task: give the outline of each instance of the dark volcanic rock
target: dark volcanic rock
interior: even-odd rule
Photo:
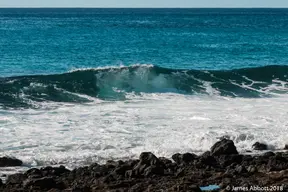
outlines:
[[[267,150],[268,148],[268,146],[267,145],[262,143],[257,142],[253,144],[252,147],[254,150]]]
[[[146,165],[155,165],[159,164],[160,161],[159,160],[153,153],[149,152],[142,152],[140,155],[139,160],[140,158],[140,162],[139,163],[143,165],[145,164]]]
[[[21,166],[23,163],[21,160],[9,157],[0,157],[0,167],[16,166]]]
[[[226,139],[222,139],[222,140],[215,143],[211,148],[211,154],[214,155],[227,155],[238,154],[238,152],[235,146],[233,141],[231,140]]]
[[[239,164],[241,163],[243,159],[243,155],[220,155],[222,156],[217,156],[218,163],[223,167],[226,167],[234,163],[235,164]]]
[[[35,188],[46,189],[48,190],[54,188],[58,188],[58,186],[54,178],[50,177],[45,177],[41,178],[33,179],[28,179],[23,182],[24,189],[25,188],[29,188],[27,189]]]
[[[238,155],[233,142],[224,139],[214,145],[211,152],[206,152],[199,156],[189,153],[172,155],[175,162],[165,158],[158,158],[153,154],[149,152],[142,153],[138,160],[118,161],[108,161],[103,166],[96,163],[89,166],[82,167],[69,171],[64,166],[56,167],[46,167],[39,169],[34,168],[27,171],[23,174],[20,173],[9,176],[5,185],[0,181],[0,192],[42,192],[46,191],[51,192],[107,192],[125,192],[164,191],[171,192],[202,191],[198,186],[205,186],[217,184],[225,191],[226,186],[281,186],[288,183],[288,152],[277,152],[275,155],[272,151],[259,156],[243,155]],[[282,191],[287,191],[287,187],[284,186]]]
[[[248,166],[247,170],[249,173],[253,173],[257,172],[257,170],[256,166],[252,165],[251,165],[249,166]]]
[[[180,154],[178,153],[173,155],[172,154],[172,159],[178,164],[186,163],[190,163],[191,162],[197,158],[197,155],[189,153]]]
[[[26,177],[25,175],[21,173],[16,173],[18,174],[9,175],[6,181],[7,184],[13,184],[11,185],[16,184],[18,184],[22,182],[23,180],[27,179],[27,175]]]
[[[248,172],[246,168],[244,166],[240,165],[236,167],[235,171],[239,174],[247,173]]]
[[[43,176],[42,172],[38,169],[37,168],[33,168],[27,171],[26,172],[25,174],[30,178],[39,178]]]
[[[144,170],[144,174],[146,177],[152,175],[163,175],[164,171],[163,167],[154,165],[150,166]]]
[[[127,165],[124,164],[124,165],[119,166],[115,168],[114,172],[115,174],[125,176],[126,171],[130,170],[133,168],[131,166]]]
[[[162,175],[164,172],[164,165],[153,153],[149,152],[142,152],[139,158],[140,160],[137,165],[133,168],[132,172],[130,171],[128,171],[125,175],[129,177],[137,177],[155,175],[153,174]]]
[[[199,160],[199,164],[198,164],[199,166],[204,165],[205,165],[204,167],[207,165],[212,166],[216,166],[217,164],[217,159],[216,161],[215,157],[213,157],[209,151],[208,151],[204,153],[200,156]]]
[[[270,151],[265,153],[261,156],[266,157],[276,156],[274,155],[276,154]]]

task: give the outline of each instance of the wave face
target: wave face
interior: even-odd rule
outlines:
[[[141,94],[142,93],[172,93],[200,95],[213,95],[231,97],[243,97],[247,98],[268,97],[280,95],[288,92],[288,66],[278,66],[274,65],[262,67],[212,71],[206,70],[191,70],[169,69],[151,65],[131,65],[133,66],[113,67],[75,70],[64,74],[42,75],[28,76],[8,77],[0,79],[0,105],[3,107],[14,108],[25,107],[38,107],[34,103],[45,102],[68,102],[77,103],[90,102],[94,98],[98,98],[104,100],[125,100],[127,93]]]

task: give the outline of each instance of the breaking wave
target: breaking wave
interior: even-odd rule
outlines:
[[[288,66],[281,66],[275,65],[253,68],[248,68],[229,70],[193,70],[171,69],[150,65],[130,65],[132,66],[111,67],[88,69],[81,69],[72,71],[62,74],[23,76],[9,77],[0,78],[0,106],[12,108],[27,107],[33,107],[34,103],[45,102],[63,102],[78,103],[89,102],[95,98],[103,100],[125,100],[127,93],[141,94],[142,93],[171,93],[218,96],[254,98],[261,97],[271,97],[280,95],[288,92]]]

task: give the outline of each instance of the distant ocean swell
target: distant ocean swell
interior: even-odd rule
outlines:
[[[189,70],[171,69],[150,65],[130,65],[132,66],[111,67],[91,69],[81,69],[62,74],[43,75],[8,77],[0,78],[0,106],[6,108],[17,108],[22,107],[26,108],[33,107],[33,103],[42,102],[68,102],[77,103],[90,102],[92,98],[98,98],[104,100],[126,100],[125,94],[129,93],[139,94],[140,93],[164,93],[169,92],[182,94],[205,95],[214,95],[232,97],[243,97],[247,98],[268,97],[275,96],[288,93],[288,66],[281,66],[275,65],[253,68],[247,68],[231,70]]]

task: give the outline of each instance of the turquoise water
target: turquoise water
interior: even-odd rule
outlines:
[[[80,97],[74,94],[81,94],[106,100],[123,100],[127,92],[144,93],[163,93],[168,92],[184,94],[200,94],[207,93],[207,84],[222,96],[243,97],[253,97],[270,96],[276,93],[282,93],[283,89],[270,91],[273,80],[277,80],[286,93],[286,84],[288,72],[288,9],[0,9],[0,31],[1,35],[0,46],[1,55],[0,64],[0,105],[11,107],[29,107],[34,102],[50,101],[57,102],[90,102],[87,98]],[[104,66],[115,66],[111,68],[102,69]],[[242,84],[250,84],[249,89]],[[125,68],[119,66],[131,66]]]
[[[34,74],[44,74],[63,73],[73,69],[102,66],[129,65],[138,63],[143,64],[151,64],[166,68],[181,69],[230,69],[262,66],[267,65],[288,65],[288,9],[0,9],[0,51],[1,55],[0,64],[0,76],[10,76]]]
[[[271,149],[282,149],[287,144],[288,92],[288,9],[0,9],[0,155],[13,156],[24,161],[24,168],[61,164],[71,168],[96,162],[101,163],[111,159],[137,158],[142,151],[150,151],[159,157],[171,157],[173,154],[191,152],[199,154],[208,150],[221,137],[232,139],[240,153],[249,150],[256,141],[267,143]],[[10,171],[0,169],[3,174]],[[13,173],[19,170],[10,168]]]

